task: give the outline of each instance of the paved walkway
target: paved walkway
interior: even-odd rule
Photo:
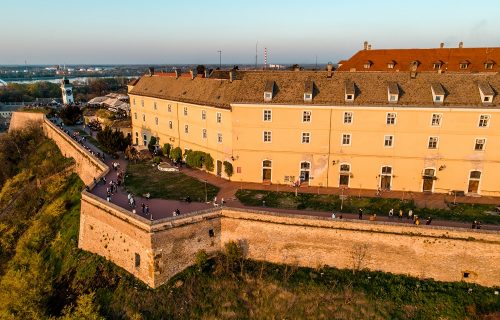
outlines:
[[[183,167],[180,171],[185,174],[217,186],[221,189],[216,197],[220,199],[224,198],[227,207],[244,208],[253,208],[264,211],[285,213],[289,214],[331,217],[331,213],[322,211],[312,211],[270,208],[264,207],[250,207],[242,205],[235,196],[237,189],[245,189],[294,192],[295,188],[284,185],[265,185],[257,183],[237,182],[226,180],[214,175],[198,170]],[[174,200],[156,199],[147,199],[139,195],[134,195],[136,202],[136,208],[131,208],[128,201],[126,187],[122,186],[111,197],[111,202],[127,210],[136,210],[137,214],[152,220],[161,219],[167,217],[171,217],[174,210],[179,209],[181,214],[205,209],[214,208],[212,203],[186,202]],[[441,194],[429,194],[393,191],[382,192],[381,198],[413,199],[418,206],[439,207],[445,206],[445,201],[453,202],[455,197]],[[299,193],[343,194],[351,196],[374,197],[376,191],[363,189],[349,189],[343,190],[335,188],[299,187]],[[93,189],[92,193],[106,200],[106,188],[110,186],[108,182],[117,180],[117,171],[113,170],[112,162],[118,162],[121,170],[125,172],[128,162],[121,157],[117,159],[113,159],[107,154],[104,162],[111,168],[106,177],[107,184],[101,183]],[[500,204],[500,198],[488,197],[471,198],[467,197],[457,197],[456,201],[462,203],[473,203]],[[453,227],[470,228],[470,224],[460,222],[433,220],[432,225]],[[396,218],[390,219],[386,216],[377,216],[377,221],[386,221],[412,224],[411,220],[404,218],[400,220]],[[87,141],[82,144],[96,153],[102,151]],[[500,231],[500,225],[483,225],[482,229],[496,230]],[[343,213],[343,219],[358,219],[358,214],[349,214]],[[149,215],[142,212],[142,202],[149,207]],[[71,133],[76,129],[83,130],[81,126],[64,128]],[[364,216],[365,221],[370,217]],[[426,220],[422,220],[423,225]]]

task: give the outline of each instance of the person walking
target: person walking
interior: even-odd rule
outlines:
[[[331,216],[332,219],[335,219],[336,217],[335,212],[333,212]]]
[[[413,219],[413,211],[411,208],[408,212],[408,213],[407,219],[410,220],[408,219]]]
[[[144,215],[145,213],[145,204],[143,203],[141,204],[142,212]]]
[[[388,214],[390,220],[391,219],[393,218],[394,210],[392,207],[389,211],[389,216]]]
[[[358,219],[361,220],[362,220],[363,216],[363,210],[364,209],[360,208],[358,210]]]
[[[403,211],[401,208],[399,211],[399,220],[401,221],[403,217]]]

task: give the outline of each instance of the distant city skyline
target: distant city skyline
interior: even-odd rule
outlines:
[[[446,47],[457,47],[462,40],[465,47],[500,47],[500,21],[496,17],[500,10],[500,3],[493,0],[445,0],[437,2],[428,0],[414,1],[410,3],[390,0],[329,1],[323,0],[311,2],[295,1],[231,1],[227,0],[205,1],[125,1],[121,0],[51,1],[20,0],[2,3],[2,22],[0,36],[0,65],[15,64],[84,64],[218,64],[221,49],[223,64],[255,64],[255,46],[258,41],[258,63],[263,65],[264,47],[268,52],[268,63],[316,63],[337,62],[350,56],[361,49],[365,40],[371,44],[373,49],[392,48],[421,48],[438,47],[440,42],[444,42]]]

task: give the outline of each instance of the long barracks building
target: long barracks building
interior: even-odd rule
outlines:
[[[234,169],[233,181],[241,181],[286,184],[301,181],[302,185],[447,193],[453,190],[472,195],[500,195],[500,105],[497,94],[500,89],[500,48],[459,48],[400,50],[361,50],[335,72],[330,64],[325,71],[215,71],[210,74],[151,73],[129,84],[131,106],[133,143],[146,145],[152,136],[158,137],[160,145],[167,143],[187,149],[209,152],[216,161],[215,174],[224,176],[223,161],[232,162]]]

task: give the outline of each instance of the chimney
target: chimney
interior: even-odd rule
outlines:
[[[195,70],[190,70],[190,76],[192,80],[197,76],[197,71]]]
[[[368,46],[368,49],[366,50],[371,50],[371,46],[372,47],[370,43]]]
[[[235,72],[232,70],[230,70],[229,73],[229,82],[230,82],[232,83],[235,78]]]
[[[440,48],[444,48],[444,44],[442,41],[440,44]]]
[[[154,68],[153,67],[149,67],[149,76],[153,76],[154,74]]]
[[[176,79],[178,79],[179,78],[181,73],[179,69],[176,69],[174,70]]]
[[[204,77],[207,78],[209,78],[210,74],[210,71],[207,69],[205,69],[204,73]]]
[[[459,42],[459,46],[457,47],[462,48],[463,48],[463,42],[461,42],[463,41]]]
[[[327,78],[331,78],[332,77],[333,65],[330,61],[327,65]]]
[[[367,50],[368,48],[368,42],[366,41],[364,41],[364,50]]]

